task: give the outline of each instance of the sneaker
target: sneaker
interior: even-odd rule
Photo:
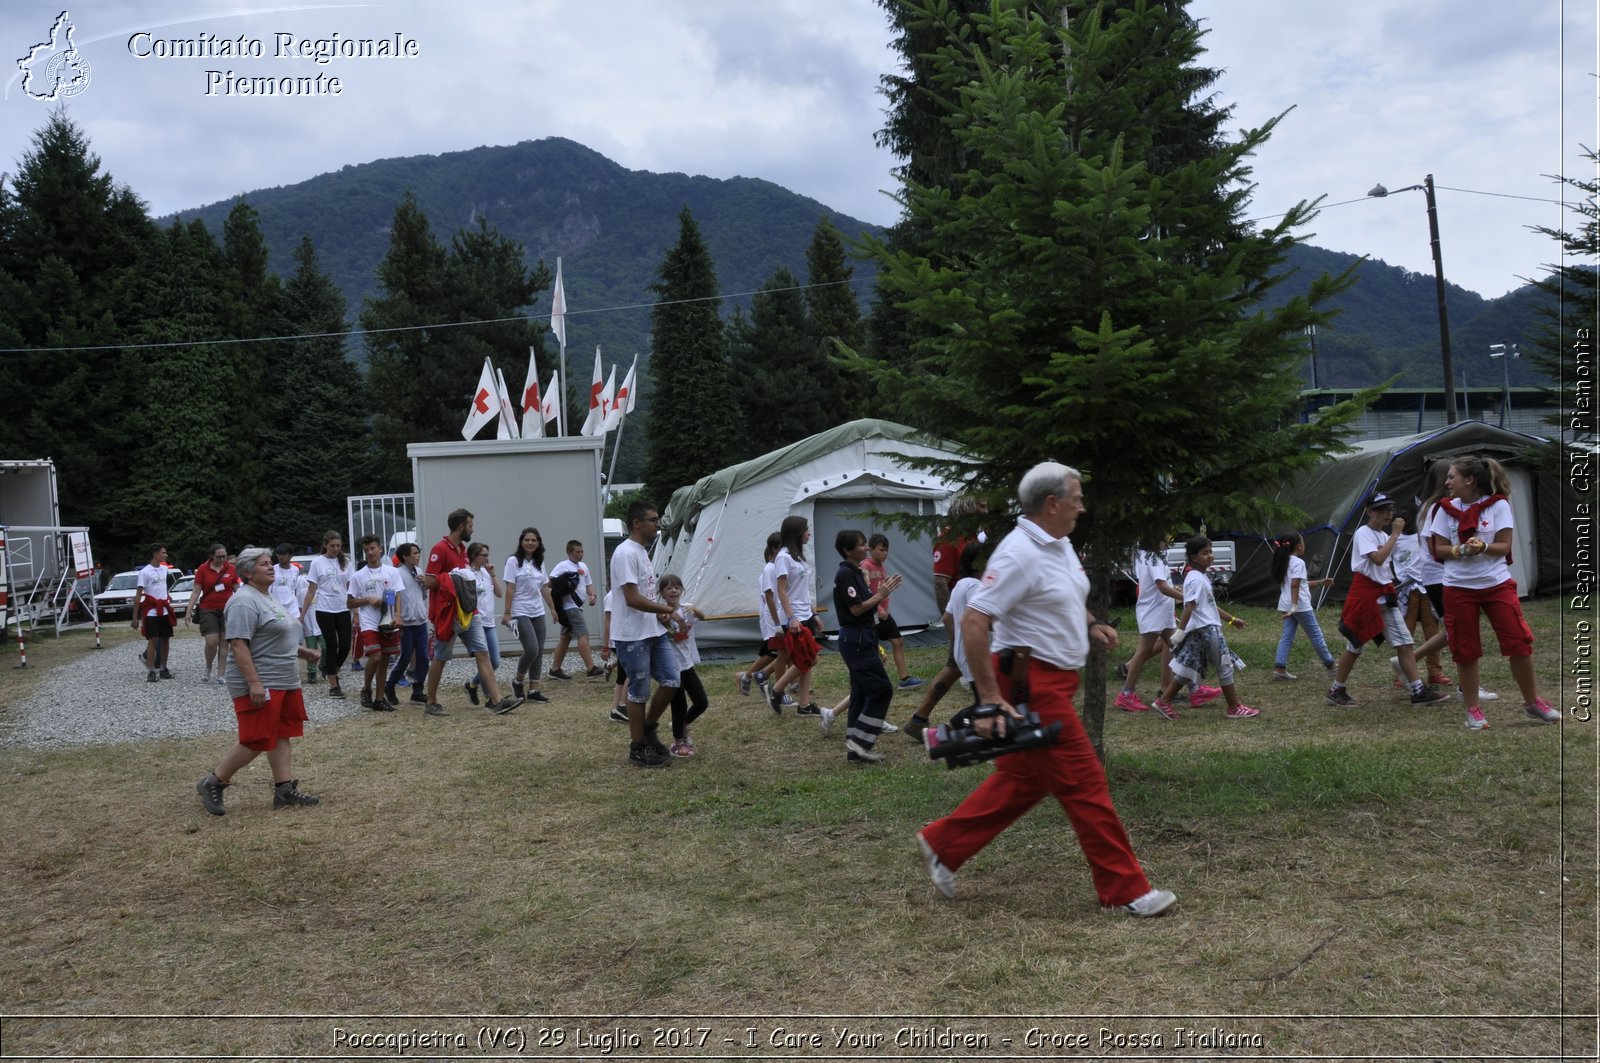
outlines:
[[[344,700],[346,696],[340,685],[334,684],[328,691],[328,696],[335,699]]]
[[[1479,706],[1475,705],[1469,707],[1466,711],[1466,727],[1471,730],[1482,730],[1488,727],[1487,719]]]
[[[1143,702],[1135,692],[1127,690],[1122,690],[1116,696],[1114,700],[1115,707],[1131,713],[1149,712],[1150,706]]]
[[[836,717],[836,711],[830,708],[821,710],[821,715],[820,726],[822,735],[826,736],[830,733]]]
[[[758,670],[754,676],[754,684],[761,693],[764,698],[770,700],[771,695],[770,686],[770,681],[766,673]]]
[[[671,756],[665,751],[658,753],[645,742],[631,742],[629,752],[629,762],[636,767],[649,768],[666,767],[671,761]]]
[[[913,715],[903,730],[912,741],[921,741],[925,730],[928,726],[928,721],[920,717]]]
[[[371,695],[368,691],[363,690],[360,696],[360,703],[362,708],[370,710],[375,710],[379,707],[374,701]]]
[[[524,699],[526,695],[524,682],[519,678],[514,678],[512,684],[513,696]]]
[[[1120,906],[1116,909],[1136,917],[1145,918],[1157,917],[1167,911],[1176,901],[1175,895],[1170,891],[1153,889],[1135,900]]]
[[[1299,678],[1295,675],[1286,671],[1280,671],[1276,670],[1270,674],[1273,680],[1280,681],[1295,681]]]
[[[318,797],[306,794],[298,790],[298,780],[289,780],[274,785],[273,810],[289,807],[304,806],[315,806],[321,804]]]
[[[536,703],[549,703],[550,699],[539,690],[535,689],[528,692],[525,701]]]
[[[1441,672],[1436,673],[1432,673],[1428,676],[1427,683],[1432,686],[1448,686],[1453,685],[1453,678]]]
[[[1393,685],[1395,689],[1406,689],[1408,685],[1399,661],[1398,657],[1390,657],[1389,662],[1395,674]]]
[[[1480,688],[1478,692],[1480,701],[1491,701],[1498,700],[1499,696],[1497,693]]]
[[[903,690],[908,690],[917,688],[922,686],[926,683],[922,678],[912,675],[899,680],[898,689]]]
[[[1534,703],[1525,706],[1524,710],[1527,715],[1535,719],[1548,723],[1559,724],[1562,718],[1560,713],[1556,710],[1542,697],[1536,697]]]
[[[749,696],[751,691],[752,683],[752,678],[749,674],[741,673],[738,677],[738,688],[741,696]]]
[[[571,676],[563,670],[556,668],[552,668],[546,673],[549,678],[563,681],[570,680]]]
[[[488,703],[486,707],[489,712],[498,716],[507,714],[523,703],[523,698],[502,697],[499,701]]]
[[[463,684],[464,689],[472,705],[476,706],[480,704],[479,689],[478,683],[472,681],[468,681]]]
[[[772,692],[769,697],[769,705],[774,714],[781,715],[785,696],[777,692]]]
[[[226,686],[226,679],[219,674],[213,681],[215,685]],[[173,677],[163,669],[163,678],[169,679]]]
[[[665,755],[669,753],[668,747],[661,742],[658,735],[658,724],[647,724],[644,729],[644,741],[645,745],[660,755]]]
[[[890,734],[899,732],[900,728],[888,721],[884,721],[881,728],[881,734]]]
[[[806,705],[802,706],[796,708],[795,713],[798,716],[811,717],[820,717],[823,711],[813,702]]]
[[[587,670],[586,677],[589,681],[599,681],[604,679],[607,675],[607,670],[597,665]]]
[[[160,679],[156,671],[152,669],[147,672],[147,683],[159,683]]]
[[[1152,700],[1149,707],[1151,711],[1168,720],[1174,720],[1178,718],[1176,711],[1170,702],[1164,700],[1158,696]]]
[[[627,710],[625,706],[618,705],[613,707],[608,717],[610,721],[623,724],[629,723],[629,718]]]
[[[1330,688],[1325,697],[1330,704],[1341,707],[1352,707],[1358,703],[1343,689]]]
[[[1227,718],[1234,719],[1253,718],[1259,715],[1259,710],[1242,704],[1236,707],[1227,711],[1225,715]]]
[[[1429,687],[1424,686],[1421,690],[1410,695],[1410,701],[1412,705],[1426,705],[1438,703],[1449,699],[1448,695]]]
[[[925,839],[920,831],[916,837],[918,846],[928,871],[932,883],[939,894],[947,899],[954,899],[956,895],[955,880],[955,873],[943,864],[936,853]]]
[[[165,680],[172,680],[174,675],[165,667],[161,667],[158,673],[160,679]],[[214,681],[219,685],[225,685],[225,681],[220,676]]]
[[[442,705],[438,703],[426,703],[424,711],[427,716],[441,717],[448,716],[448,713]]]
[[[399,696],[394,685],[387,685],[384,689],[384,701],[393,708],[398,708],[400,704]]]
[[[790,707],[795,707],[796,703],[793,697],[788,692],[781,695],[780,701],[783,706]]]
[[[203,806],[208,813],[215,816],[221,816],[225,814],[223,791],[226,785],[217,780],[214,774],[209,774],[196,783],[196,788]]]
[[[673,742],[669,749],[670,756],[678,758],[686,758],[696,755],[696,751],[693,746],[685,740],[680,739]]]
[[[1222,692],[1219,687],[1201,685],[1194,688],[1190,695],[1189,700],[1191,707],[1196,708],[1202,707],[1212,701],[1221,696]]]
[[[847,755],[847,760],[851,762],[880,763],[886,759],[884,754],[878,752],[852,738],[847,740],[845,744]]]
[[[409,701],[413,703],[427,704],[426,694],[421,687],[414,687],[409,694]]]

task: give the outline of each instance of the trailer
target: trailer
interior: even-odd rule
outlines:
[[[20,642],[25,624],[30,629],[42,621],[52,624],[58,633],[75,625],[73,614],[78,611],[80,622],[94,622],[93,585],[93,561],[88,528],[62,525],[55,467],[50,459],[28,460],[0,460],[0,629],[14,628]]]

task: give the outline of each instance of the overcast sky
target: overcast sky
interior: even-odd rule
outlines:
[[[280,5],[175,1],[156,3],[87,3],[67,8],[90,80],[66,105],[109,171],[162,214],[380,158],[452,151],[559,135],[581,142],[631,169],[767,179],[869,222],[892,222],[890,158],[872,144],[883,117],[877,81],[892,62],[884,16],[873,0],[620,0],[559,4],[546,0]],[[1425,204],[1416,190],[1381,200],[1362,198],[1376,182],[1397,189],[1435,176],[1446,277],[1490,297],[1505,293],[1555,259],[1557,247],[1527,227],[1570,225],[1559,204],[1502,197],[1561,198],[1550,173],[1592,174],[1577,146],[1596,144],[1597,0],[1443,0],[1316,2],[1277,0],[1194,0],[1190,9],[1209,31],[1207,63],[1224,71],[1217,87],[1241,126],[1254,126],[1292,107],[1256,161],[1253,218],[1278,214],[1300,199],[1325,195],[1330,205],[1304,234],[1310,243],[1432,273]],[[0,170],[12,170],[53,104],[28,97],[16,64],[49,35],[62,6],[7,0],[0,14],[7,78],[0,106]],[[300,39],[403,37],[418,54],[398,59],[276,59],[280,34]],[[228,94],[227,73],[239,77],[338,77],[339,95],[267,98]],[[171,41],[192,48],[202,36],[259,43],[264,56],[162,57]],[[49,50],[36,55],[34,91],[44,86]]]

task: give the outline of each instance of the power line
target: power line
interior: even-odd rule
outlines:
[[[1562,200],[1542,197],[1534,197],[1453,187],[1440,185],[1435,185],[1435,189],[1492,197],[1565,205]],[[1319,211],[1325,209],[1380,199],[1385,197],[1368,195],[1334,203],[1320,204],[1313,209]],[[1276,214],[1247,219],[1247,223],[1266,221],[1287,216],[1290,212],[1286,211]]]

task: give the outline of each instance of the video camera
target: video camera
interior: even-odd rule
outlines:
[[[1053,745],[1057,742],[1062,725],[1059,721],[1046,725],[1025,703],[1015,706],[1022,719],[1011,717],[997,704],[975,705],[956,714],[949,723],[930,729],[926,742],[930,759],[945,761],[948,769],[974,765],[1010,753]],[[1007,734],[1002,737],[985,737],[974,726],[978,720],[1005,717]]]

